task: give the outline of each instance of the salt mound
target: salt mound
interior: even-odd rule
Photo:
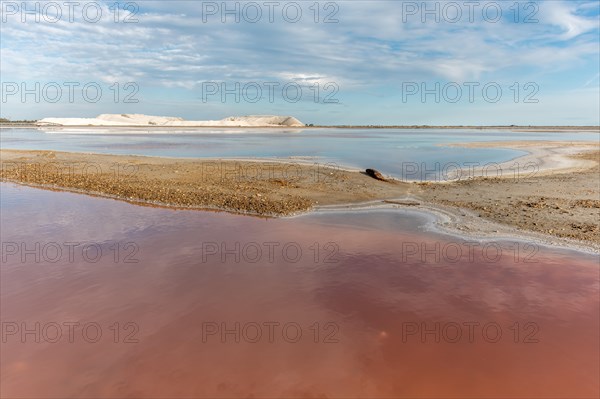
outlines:
[[[220,122],[229,122],[246,123],[250,125],[265,126],[275,125],[276,126],[306,126],[296,118],[289,116],[256,115],[258,116],[229,117],[224,119]]]
[[[179,121],[183,121],[183,118],[174,117],[152,116],[145,115],[141,114],[100,114],[96,119],[97,119],[109,122],[115,122],[128,124],[131,123],[147,125],[163,125],[170,122]]]
[[[301,127],[306,126],[296,118],[289,116],[263,115],[241,116],[235,116],[226,118],[221,120],[197,121],[187,121],[181,118],[174,117],[152,116],[140,114],[102,114],[95,118],[45,118],[38,121],[35,125],[42,126],[141,126],[147,127],[152,126],[175,127],[289,127]]]

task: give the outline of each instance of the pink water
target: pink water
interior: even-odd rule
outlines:
[[[2,184],[2,258],[0,277],[2,336],[0,358],[2,398],[117,398],[352,397],[360,398],[437,397],[599,397],[599,265],[597,256],[508,242],[476,244],[426,230],[427,217],[392,210],[303,216],[298,218],[273,220],[214,213],[140,207],[116,201]]]

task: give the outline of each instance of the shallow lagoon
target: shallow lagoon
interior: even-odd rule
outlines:
[[[284,219],[266,219],[218,213],[142,207],[108,199],[29,188],[3,183],[1,187],[2,260],[0,285],[3,338],[1,354],[2,396],[11,397],[298,397],[302,396],[355,397],[596,397],[598,393],[599,276],[597,256],[515,242],[476,242],[431,232],[431,216],[394,210],[314,214]],[[78,322],[71,342],[65,323]],[[38,322],[40,332],[23,336],[21,329],[35,330]],[[56,340],[56,324],[61,328],[60,340]]]
[[[455,164],[468,171],[469,164],[482,165],[510,160],[525,153],[522,151],[494,148],[488,149],[472,149],[444,147],[443,144],[482,141],[511,141],[515,140],[598,141],[598,133],[575,132],[571,133],[528,133],[493,130],[463,130],[335,129],[277,130],[245,129],[159,130],[146,131],[138,130],[123,133],[121,129],[104,130],[100,129],[49,130],[0,128],[0,144],[3,149],[46,150],[175,157],[222,158],[271,158],[292,159],[359,169],[376,168],[387,174],[400,178],[419,179],[412,175],[406,176],[415,168],[411,164],[416,164],[422,175],[429,169],[439,173],[446,165]]]

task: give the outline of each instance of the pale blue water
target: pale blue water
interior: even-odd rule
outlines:
[[[479,131],[462,129],[450,130],[410,130],[388,129],[375,130],[355,129],[296,129],[287,131],[252,129],[248,130],[240,129],[172,130],[146,132],[142,130],[104,133],[95,129],[93,134],[85,133],[84,129],[48,133],[37,129],[10,129],[0,129],[0,146],[5,149],[21,149],[46,150],[193,158],[273,158],[310,157],[312,161],[323,164],[332,163],[341,167],[366,168],[376,168],[387,174],[405,178],[409,164],[417,163],[419,170],[441,170],[446,165],[457,163],[461,168],[470,163],[479,165],[507,161],[525,153],[506,149],[471,149],[446,147],[442,144],[464,142],[514,140],[599,141],[599,133],[527,133],[492,130]]]

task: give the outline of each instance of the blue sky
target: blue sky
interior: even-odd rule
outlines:
[[[224,14],[223,2],[181,1],[152,1],[120,2],[118,16],[111,2],[78,2],[69,19],[69,7],[62,2],[28,1],[25,9],[40,14],[24,13],[21,2],[3,1],[0,44],[1,116],[13,119],[39,119],[45,117],[89,117],[104,113],[140,113],[183,117],[187,119],[218,119],[232,115],[265,114],[294,115],[307,124],[519,124],[600,125],[600,41],[598,1],[475,1],[410,2],[394,1],[324,1],[226,2],[231,14]],[[22,96],[24,87],[39,94]],[[95,23],[96,10],[101,9],[102,17]],[[71,82],[73,99],[65,82]],[[92,103],[98,86],[102,91]],[[82,87],[89,89],[87,101]]]

